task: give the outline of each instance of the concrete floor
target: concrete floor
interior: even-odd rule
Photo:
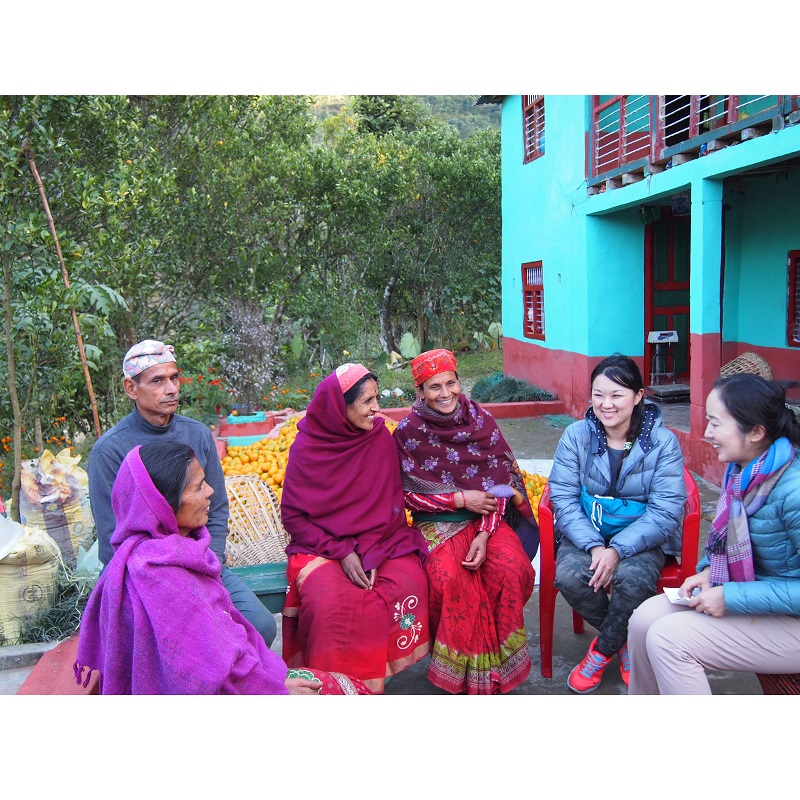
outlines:
[[[573,633],[571,608],[561,596],[557,596],[554,630],[553,661],[553,678],[549,679],[542,677],[540,669],[539,624],[539,595],[537,586],[525,609],[525,618],[528,643],[533,665],[530,675],[511,695],[574,695],[565,684],[570,671],[583,657],[597,631],[587,624],[584,633],[577,635]],[[551,460],[563,429],[573,420],[564,416],[521,419],[497,419],[498,424],[524,469],[530,471],[529,465],[534,466],[536,461],[547,462]],[[386,687],[386,695],[443,695],[447,693],[433,686],[425,676],[431,658],[427,658],[391,679]],[[709,674],[713,694],[725,695],[753,695],[762,693],[756,676],[749,673],[715,672]],[[719,489],[700,478],[696,478],[703,505],[700,548],[704,547],[708,532],[708,525],[714,515]],[[616,659],[607,669],[601,684],[592,695],[626,695],[627,690],[620,676]],[[676,404],[669,406],[665,404],[664,409],[670,408],[670,421],[680,422],[681,415],[685,413],[688,421],[688,404],[685,409]]]

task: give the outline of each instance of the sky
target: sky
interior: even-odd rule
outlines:
[[[79,0],[69,3],[41,0],[34,11],[16,14],[5,28],[0,53],[0,84],[6,93],[169,93],[192,94],[241,93],[333,94],[388,93],[418,94],[563,93],[703,93],[792,91],[779,83],[795,73],[792,47],[771,47],[767,58],[748,57],[747,42],[775,41],[775,16],[749,14],[744,23],[733,6],[718,14],[698,14],[697,4],[682,0],[665,5],[618,0],[611,7],[582,0],[546,6],[500,0],[487,5],[413,0],[395,4],[350,0],[331,4],[310,0],[295,4],[207,4],[146,0],[133,4]]]

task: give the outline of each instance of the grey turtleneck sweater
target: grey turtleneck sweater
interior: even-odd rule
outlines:
[[[101,436],[92,449],[88,462],[89,492],[90,505],[96,526],[99,559],[105,566],[114,554],[110,542],[115,526],[115,518],[111,503],[112,488],[119,468],[124,458],[135,446],[158,442],[175,442],[187,444],[192,447],[199,462],[205,473],[205,479],[215,492],[210,499],[211,505],[207,527],[211,536],[211,547],[223,564],[228,525],[229,507],[221,464],[210,429],[196,420],[175,414],[166,426],[155,426],[145,420],[134,406],[132,412]]]

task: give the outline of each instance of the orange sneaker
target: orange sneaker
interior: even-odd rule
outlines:
[[[620,673],[623,681],[627,687],[629,686],[630,674],[630,658],[627,643],[617,651],[619,662]]]
[[[597,636],[591,643],[587,654],[579,664],[573,669],[568,678],[567,683],[568,688],[577,693],[588,693],[595,690],[600,684],[604,671],[612,658],[603,655],[594,649],[597,642]]]

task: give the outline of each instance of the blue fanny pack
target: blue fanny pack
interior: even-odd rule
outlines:
[[[584,484],[582,487],[580,500],[582,508],[589,518],[596,530],[608,541],[642,515],[647,508],[647,504],[637,501],[606,496],[590,495]]]
[[[647,510],[647,503],[624,498],[596,495],[590,494],[585,485],[590,466],[594,458],[594,454],[590,452],[584,471],[580,498],[581,506],[595,529],[608,541],[614,536],[640,517]]]

